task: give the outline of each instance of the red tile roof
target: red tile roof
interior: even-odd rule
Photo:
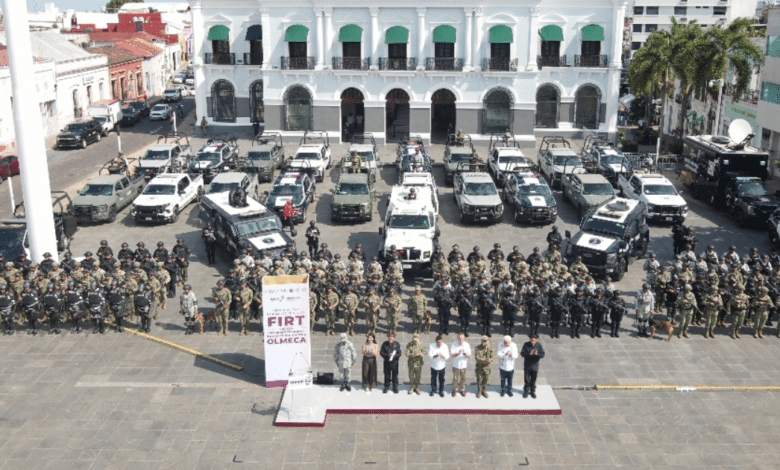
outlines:
[[[137,38],[131,39],[116,43],[116,46],[133,52],[146,58],[154,57],[162,53],[162,49],[147,41]]]
[[[108,58],[108,66],[110,67],[138,61],[142,61],[144,57],[122,48],[114,46],[104,46],[100,47],[92,47],[87,49],[88,52],[95,54],[105,54]]]
[[[8,50],[6,45],[0,45],[0,67],[10,67],[10,59]],[[33,60],[36,62],[42,62],[46,60],[41,58],[33,56]]]

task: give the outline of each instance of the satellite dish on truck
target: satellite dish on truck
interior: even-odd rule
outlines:
[[[753,129],[751,125],[748,121],[741,119],[736,119],[730,123],[728,130],[728,135],[733,144],[735,149],[742,149],[746,145],[748,141],[754,137]]]

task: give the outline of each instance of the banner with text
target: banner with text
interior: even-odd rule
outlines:
[[[286,386],[290,377],[311,373],[310,312],[308,276],[300,275],[298,276],[264,276],[263,281],[263,290],[262,294],[265,350],[265,371],[267,388]]]

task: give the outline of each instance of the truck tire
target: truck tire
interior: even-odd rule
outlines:
[[[568,202],[570,201],[566,193],[565,189],[562,189],[562,199],[564,202]]]
[[[100,141],[102,137],[102,132],[96,135],[96,142],[100,142]]]
[[[373,210],[369,210],[368,213],[368,215],[366,219],[367,222],[371,222],[373,219]]]
[[[626,258],[621,258],[621,259],[618,263],[618,267],[616,272],[615,275],[615,281],[619,281],[623,279],[624,276],[627,269],[627,263]]]
[[[196,202],[200,203],[202,199],[203,195],[203,191],[204,192],[202,187],[199,187],[197,193],[196,198]]]
[[[87,142],[85,138],[82,138],[80,142],[80,146],[83,150],[84,149],[87,147]]]
[[[116,221],[117,215],[117,208],[113,205],[109,210],[109,214],[107,220],[110,224]]]
[[[519,213],[516,207],[513,210],[513,219],[516,223],[520,223],[521,221],[519,217]]]
[[[178,221],[179,217],[179,210],[178,206],[174,208],[173,213],[171,217],[171,223],[175,223]]]
[[[690,190],[691,195],[693,199],[697,200],[700,199],[700,195],[699,192],[698,187],[695,183],[691,185]]]
[[[733,213],[733,217],[736,225],[739,227],[744,227],[746,224],[746,218],[742,209],[738,208],[736,208]]]

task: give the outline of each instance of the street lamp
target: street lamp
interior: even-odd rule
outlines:
[[[721,102],[724,80],[725,79],[721,78],[716,80],[712,80],[708,82],[708,86],[712,87],[713,86],[718,85],[718,101],[717,105],[715,125],[713,129],[713,135],[719,135],[719,127],[721,107]]]

